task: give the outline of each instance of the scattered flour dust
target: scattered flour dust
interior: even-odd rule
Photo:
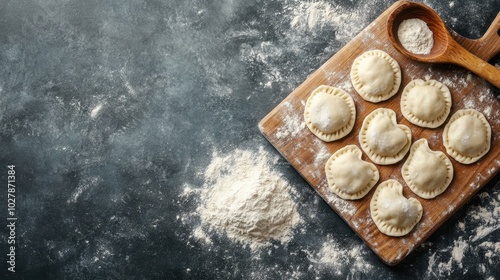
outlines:
[[[477,110],[484,114],[490,123],[490,125],[496,125],[500,118],[500,112],[493,109],[497,98],[493,92],[490,88],[481,91],[477,93],[472,93],[465,96],[462,100],[464,107]]]
[[[331,4],[327,2],[301,2],[298,6],[294,11],[294,16],[291,22],[291,26],[295,28],[301,28],[309,30],[314,30],[317,28],[321,28],[328,24],[334,24],[337,20],[337,24],[341,17],[335,17],[335,11]]]
[[[301,133],[305,131],[306,125],[302,115],[303,105],[300,105],[300,109],[295,110],[293,106],[289,101],[284,104],[285,111],[284,111],[286,115],[283,117],[284,125],[279,128],[276,132],[275,136],[279,139],[289,138],[290,137],[295,138]],[[299,112],[296,111],[301,111]]]
[[[328,26],[333,27],[336,31],[335,39],[345,43],[367,26],[369,19],[364,11],[370,11],[370,1],[363,4],[365,6],[354,7],[348,8],[332,4],[328,1],[294,1],[287,7],[291,12],[291,17],[290,26],[295,29],[301,31],[305,31],[314,33]]]
[[[433,253],[430,257],[428,262],[428,266],[425,278],[432,277],[446,277],[451,275],[455,270],[464,268],[462,262],[473,258],[477,263],[477,273],[481,274],[483,279],[487,279],[495,275],[488,275],[489,271],[487,268],[500,262],[500,242],[495,237],[500,229],[500,221],[498,218],[500,215],[500,193],[498,184],[491,194],[484,192],[479,194],[482,204],[472,208],[463,219],[458,222],[457,226],[458,238],[454,240],[452,246]],[[471,235],[467,228],[473,229],[474,234]]]
[[[289,183],[278,173],[272,169],[272,165],[277,163],[278,157],[273,157],[261,147],[258,152],[237,149],[227,155],[222,156],[214,154],[211,162],[204,174],[205,183],[201,192],[201,204],[197,209],[203,225],[207,225],[211,229],[224,234],[234,241],[247,245],[253,250],[270,244],[273,239],[285,244],[291,239],[293,230],[302,220],[292,197]],[[207,243],[211,243],[210,239],[202,232],[200,227],[192,234]]]
[[[353,3],[349,7],[338,5],[331,1],[288,0],[284,2],[282,10],[276,14],[270,24],[279,26],[284,22],[290,26],[280,31],[280,39],[276,41],[264,41],[254,44],[244,43],[240,45],[240,59],[244,62],[251,64],[258,63],[262,79],[258,84],[264,88],[273,88],[280,85],[286,90],[297,85],[297,81],[304,79],[302,75],[295,75],[294,64],[288,62],[287,56],[291,55],[308,59],[322,57],[326,60],[336,49],[335,45],[342,46],[348,42],[363,29],[374,19],[373,6],[377,1],[363,1],[359,3]],[[325,31],[334,31],[334,35],[331,39],[333,43],[324,49],[322,54],[311,55],[310,45]],[[244,27],[246,29],[229,32],[228,36],[236,39],[244,37],[257,39],[263,36],[262,30]],[[308,72],[314,69],[304,69]]]
[[[366,260],[366,255],[371,253],[364,244],[351,244],[347,245],[338,241],[330,236],[328,236],[326,240],[322,245],[319,251],[314,255],[309,255],[309,259],[312,263],[317,265],[321,269],[327,269],[332,271],[336,275],[343,275],[347,277],[349,275],[353,277],[356,275],[362,274],[367,275],[369,271],[373,270],[375,267]]]

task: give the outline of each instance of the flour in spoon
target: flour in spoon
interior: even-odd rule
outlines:
[[[433,47],[434,43],[433,36],[433,32],[429,29],[427,25],[424,21],[417,18],[413,18],[402,21],[398,28],[398,37],[400,42],[405,49],[415,54],[429,54]]]

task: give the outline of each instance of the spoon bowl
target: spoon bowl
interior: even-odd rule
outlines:
[[[478,75],[497,87],[500,88],[500,70],[469,52],[454,40],[443,21],[437,13],[429,7],[423,4],[414,2],[404,2],[389,15],[387,23],[387,28],[389,39],[395,48],[404,55],[412,59],[420,62],[441,63],[452,63],[463,67]],[[404,48],[398,37],[398,29],[401,23],[405,20],[416,18],[425,22],[433,34],[434,44],[429,54],[419,54],[413,53]]]
[[[396,49],[405,55],[415,60],[423,62],[443,62],[443,56],[446,52],[451,41],[455,41],[454,40],[449,33],[444,23],[434,10],[423,4],[412,2],[405,2],[400,6],[389,16],[387,24],[389,36],[389,38]],[[400,25],[404,20],[415,19],[415,18],[424,21],[432,32],[434,39],[434,44],[429,54],[418,54],[408,51],[401,43],[398,36],[398,29]]]

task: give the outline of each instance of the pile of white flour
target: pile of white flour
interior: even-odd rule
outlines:
[[[261,148],[257,152],[237,149],[225,156],[214,154],[211,163],[204,172],[205,182],[201,195],[201,205],[197,210],[201,218],[202,223],[219,232],[226,234],[229,238],[255,249],[269,244],[272,239],[285,243],[291,238],[292,229],[301,222],[301,218],[297,211],[296,205],[290,194],[290,187],[288,182],[278,173],[270,167],[277,162],[278,157],[272,157]]]
[[[413,18],[402,21],[398,28],[398,36],[399,40],[405,49],[413,53],[418,54],[429,54],[434,44],[433,33],[424,21],[416,18]]]

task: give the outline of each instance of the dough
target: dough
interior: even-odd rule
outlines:
[[[375,164],[387,165],[396,163],[402,159],[408,151],[411,145],[411,131],[407,126],[397,123],[395,112],[390,109],[380,108],[367,115],[363,122],[359,136],[359,141],[362,149]]]
[[[462,109],[453,114],[444,129],[443,136],[443,143],[448,154],[460,163],[469,164],[476,162],[490,150],[491,134],[491,127],[482,113],[472,109]]]
[[[315,89],[311,94],[306,103],[305,107],[304,116],[306,124],[313,134],[325,142],[329,142],[340,139],[349,134],[355,124],[356,110],[354,102],[351,96],[341,89],[323,85]]]
[[[331,156],[327,161],[325,168],[325,171],[329,188],[340,197],[344,199],[351,200],[359,199],[365,196],[379,180],[379,173],[374,164],[362,160],[362,152],[356,145],[349,145],[340,149]]]
[[[419,79],[410,82],[403,90],[400,104],[403,116],[410,122],[421,127],[436,128],[444,123],[450,111],[452,103],[451,93],[445,85],[435,80],[424,81]]]
[[[371,50],[362,54],[354,60],[350,74],[352,83],[355,89],[363,99],[370,102],[377,103],[386,100],[395,95],[399,88],[401,83],[401,70],[399,65],[396,60],[386,53],[380,50]]]
[[[410,189],[417,195],[425,199],[430,199],[434,198],[445,191],[453,179],[454,170],[450,160],[448,158],[443,152],[430,150],[426,139],[420,139],[414,143],[410,150],[410,155],[402,167],[402,175],[404,180]]]
[[[403,236],[409,233],[420,220],[423,213],[423,208],[421,204],[417,199],[413,198],[406,199],[403,195],[403,186],[396,180],[391,179],[381,183],[375,191],[370,203],[370,211],[372,219],[379,230],[383,233],[390,236]]]

